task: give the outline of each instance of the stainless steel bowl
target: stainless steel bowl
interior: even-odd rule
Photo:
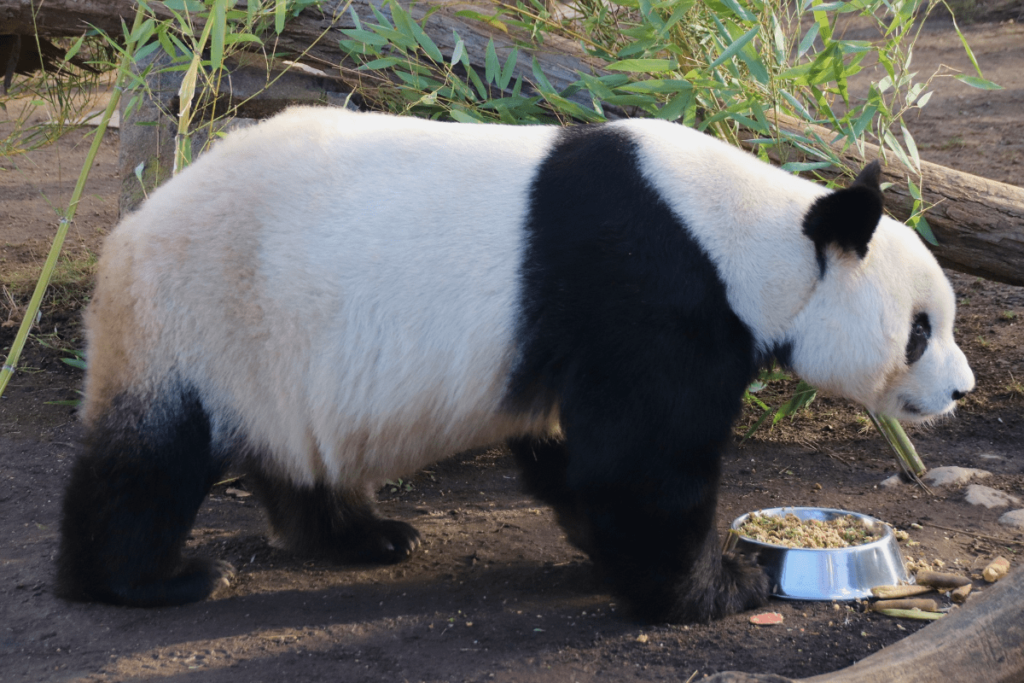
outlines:
[[[871,596],[871,587],[908,582],[908,578],[897,542],[891,528],[879,520],[859,513],[834,509],[802,507],[785,507],[760,510],[756,514],[782,516],[792,513],[802,520],[813,519],[827,521],[847,515],[857,518],[871,531],[881,530],[883,534],[879,540],[853,547],[830,549],[799,549],[764,543],[742,536],[737,531],[730,533],[725,550],[756,556],[772,583],[772,595],[783,598],[801,600],[851,600]],[[730,527],[736,531],[753,512],[736,519]]]

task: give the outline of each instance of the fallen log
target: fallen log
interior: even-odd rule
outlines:
[[[809,678],[795,680],[771,674],[754,674],[735,672],[723,672],[704,680],[710,683],[892,683],[933,683],[944,680],[953,683],[980,680],[990,683],[1018,683],[1024,679],[1024,624],[1020,618],[1024,603],[1024,571],[1018,570],[982,592],[974,595],[966,606],[957,608],[942,619],[860,661],[846,669]]]
[[[1024,287],[1024,189],[964,173],[922,161],[920,182],[924,204],[932,206],[926,215],[939,244],[932,247],[939,261],[949,268]],[[122,18],[130,22],[135,5],[118,0],[51,0],[43,4],[29,0],[0,0],[0,34],[33,33],[47,36],[80,34],[88,24],[116,34],[120,32]],[[308,61],[327,70],[344,68],[344,59],[338,45],[343,30],[354,26],[344,0],[327,0],[319,10],[307,9],[287,24],[283,33],[275,38],[275,48],[304,52]],[[504,60],[514,45],[511,37],[483,22],[469,21],[454,15],[458,10],[474,7],[458,0],[429,0],[412,5],[411,16],[420,20],[430,8],[441,8],[428,18],[424,29],[448,59],[455,48],[453,30],[458,31],[473,64],[483,64],[487,41],[493,40],[499,57]],[[536,56],[540,68],[558,91],[577,80],[577,72],[601,73],[601,62],[585,55],[572,41],[548,35],[543,47],[520,57],[513,74],[532,81],[532,57]],[[887,192],[887,208],[899,221],[910,217],[914,201],[907,186],[908,170],[892,162],[883,171],[886,180],[894,184]],[[864,156],[836,145],[836,153],[851,166],[858,167],[880,156],[879,147],[866,143]],[[780,128],[802,134],[811,128],[825,141],[835,136],[832,132],[784,117],[779,120]],[[351,7],[362,21],[375,22],[370,3],[379,8],[383,0],[352,0]]]
[[[894,184],[886,192],[886,208],[898,219],[904,221],[911,217],[914,201],[907,184],[908,176],[921,186],[922,201],[930,208],[925,215],[939,244],[929,245],[941,264],[955,270],[1018,286],[1024,285],[1024,188],[986,179],[922,160],[920,183],[903,165],[891,160],[886,164],[877,145],[865,143],[863,156],[853,147],[844,150],[840,143],[833,143],[832,148],[844,162],[857,169],[876,159],[883,161],[883,180]],[[836,136],[832,131],[788,117],[779,117],[779,129],[801,135],[811,132],[827,142]],[[771,150],[768,154],[780,160],[781,151]],[[818,173],[829,175],[827,170]]]
[[[79,35],[92,25],[114,36],[120,35],[122,20],[131,26],[136,4],[119,0],[55,0],[41,4],[36,0],[0,0],[0,34],[16,34],[54,36]],[[321,68],[337,67],[343,63],[338,41],[347,37],[342,31],[356,27],[347,8],[355,12],[361,22],[378,23],[370,6],[382,9],[383,0],[327,0],[317,9],[307,9],[288,22],[282,35],[266,37],[277,52],[283,50],[305,55],[304,59]],[[493,39],[496,52],[503,61],[516,45],[512,36],[483,22],[468,20],[455,16],[458,11],[473,10],[483,14],[492,14],[494,9],[458,0],[426,0],[411,5],[403,0],[414,20],[420,21],[429,11],[434,10],[423,28],[446,57],[450,57],[455,47],[453,30],[458,32],[472,63],[483,65],[488,41]],[[577,71],[597,72],[601,61],[587,57],[571,40],[547,34],[544,46],[530,51],[555,89],[560,91],[578,79]],[[518,77],[532,80],[531,58],[521,58],[513,72],[513,81]],[[161,17],[162,7],[154,3],[151,8]]]

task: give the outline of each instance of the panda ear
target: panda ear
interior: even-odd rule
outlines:
[[[803,222],[803,232],[814,242],[820,268],[823,276],[826,264],[826,247],[833,244],[843,251],[856,253],[861,259],[866,256],[869,243],[883,213],[883,197],[879,182],[881,171],[880,163],[876,160],[865,167],[849,187],[831,193],[816,200],[805,216]]]

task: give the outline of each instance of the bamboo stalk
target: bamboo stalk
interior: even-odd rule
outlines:
[[[886,415],[876,415],[868,409],[867,413],[873,424],[883,436],[896,457],[897,462],[907,475],[921,486],[927,490],[927,488],[919,477],[926,472],[926,468],[909,438],[898,421]]]
[[[144,5],[138,5],[133,26],[127,38],[127,43],[122,53],[112,95],[95,133],[84,164],[65,213],[58,222],[58,229],[13,344],[0,373],[0,395],[2,395],[15,371],[26,341],[39,311],[44,296],[49,284],[71,223],[73,219],[85,185],[109,122],[118,105],[123,86],[129,74],[131,57],[134,53],[136,41],[132,37],[143,23]]]

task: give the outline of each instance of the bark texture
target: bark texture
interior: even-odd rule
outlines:
[[[1019,569],[978,594],[974,594],[965,605],[954,610],[948,616],[860,661],[846,669],[805,679],[794,680],[770,674],[751,674],[736,672],[723,672],[706,679],[710,683],[893,683],[934,683],[938,681],[984,681],[988,683],[1018,683],[1024,680],[1024,624],[1021,614],[1024,603],[1024,572]]]

